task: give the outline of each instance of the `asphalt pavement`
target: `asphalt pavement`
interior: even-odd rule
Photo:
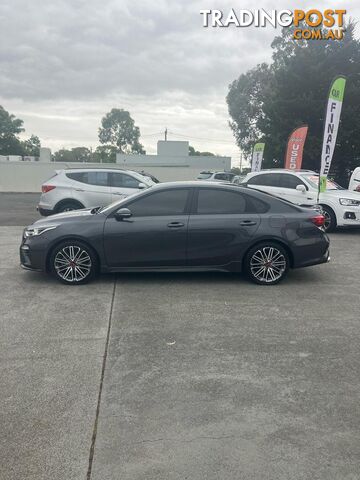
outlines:
[[[360,478],[360,324],[359,319],[360,231],[343,231],[331,235],[331,263],[291,272],[285,282],[273,287],[255,286],[241,276],[226,274],[126,274],[102,276],[90,285],[68,288],[45,275],[21,270],[18,265],[18,248],[22,227],[32,220],[13,214],[19,226],[0,226],[0,425],[0,480],[7,480],[185,480],[251,479],[258,480],[354,480]],[[0,221],[8,222],[2,211],[4,194],[0,198]]]

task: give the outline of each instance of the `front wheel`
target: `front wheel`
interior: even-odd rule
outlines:
[[[325,219],[324,226],[325,231],[328,232],[333,232],[336,228],[337,224],[336,217],[332,209],[329,207],[325,205],[321,205]]]
[[[97,269],[97,259],[95,254],[91,248],[82,242],[74,240],[75,241],[65,241],[55,247],[50,257],[50,267],[53,274],[58,280],[65,284],[77,285],[87,283],[95,277]]]
[[[265,242],[254,247],[247,253],[244,264],[245,270],[250,279],[254,282],[261,285],[273,285],[281,281],[287,274],[289,267],[289,258],[285,249],[277,243]]]

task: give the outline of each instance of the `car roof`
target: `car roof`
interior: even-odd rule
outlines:
[[[132,170],[128,170],[117,168],[96,168],[89,167],[91,168],[69,168],[65,169],[57,170],[57,172],[65,172],[69,173],[78,172],[87,172],[91,171],[102,172],[111,172],[132,173],[136,173],[140,175],[145,176],[144,175],[138,172]]]
[[[238,190],[240,188],[246,189],[248,191],[247,187],[244,186],[242,187],[233,183],[224,181],[222,182],[211,182],[204,180],[192,180],[188,181],[163,182],[155,185],[150,188],[155,189],[160,189],[172,187],[173,188],[184,188],[188,187],[201,188],[220,188],[227,187]]]
[[[272,169],[262,169],[261,171],[257,172],[250,172],[246,175],[262,174],[263,173],[309,173],[317,175],[317,173],[311,170],[301,169],[292,169],[278,168],[274,168]]]

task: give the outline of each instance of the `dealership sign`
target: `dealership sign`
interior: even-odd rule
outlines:
[[[337,135],[341,112],[345,88],[346,82],[346,78],[343,76],[337,76],[333,81],[329,93],[325,123],[321,160],[320,179],[320,192],[324,192],[326,189],[326,184],[327,176],[329,172],[333,156]]]
[[[303,152],[305,142],[308,130],[308,125],[303,125],[293,130],[289,137],[287,147],[285,158],[285,168],[294,170],[301,169]]]
[[[261,170],[262,163],[265,145],[265,143],[256,143],[254,146],[253,150],[252,161],[252,166],[251,171],[253,172],[257,172]]]

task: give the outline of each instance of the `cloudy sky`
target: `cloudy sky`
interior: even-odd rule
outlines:
[[[248,69],[263,61],[269,61],[271,57],[270,43],[276,32],[273,28],[203,28],[200,9],[218,8],[227,13],[231,9],[254,9],[254,2],[231,0],[1,0],[0,7],[1,40],[0,45],[0,105],[24,120],[25,136],[38,135],[44,145],[54,149],[83,145],[95,147],[98,142],[97,133],[102,116],[113,107],[128,109],[142,133],[142,141],[148,153],[156,153],[156,142],[167,126],[170,140],[188,139],[196,148],[232,156],[235,161],[239,159],[239,153],[228,125],[228,115],[225,99],[229,83]],[[307,2],[301,0],[296,3],[296,8],[346,8],[350,17],[360,19],[360,9],[353,0]],[[293,2],[281,0],[274,2],[261,0],[255,8],[274,9],[294,9]]]

